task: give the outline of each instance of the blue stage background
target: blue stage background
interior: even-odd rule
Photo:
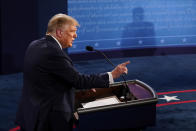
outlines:
[[[0,131],[6,131],[17,126],[14,125],[15,115],[22,89],[23,83],[22,73],[24,53],[29,42],[45,35],[46,26],[50,17],[57,13],[67,13],[67,1],[68,1],[68,14],[73,16],[80,22],[81,26],[78,31],[78,37],[69,52],[74,54],[75,53],[85,52],[85,46],[90,45],[102,50],[108,50],[119,49],[124,56],[124,51],[120,49],[139,49],[138,52],[127,51],[125,56],[135,56],[142,53],[143,49],[154,47],[153,51],[158,52],[156,48],[169,47],[182,47],[179,52],[175,50],[178,54],[191,51],[195,53],[193,49],[187,47],[196,46],[196,0],[57,0],[59,1],[45,0],[40,1],[36,0],[24,1],[9,1],[1,1],[2,12],[1,17],[0,73],[12,73],[19,72],[21,73],[6,75],[0,75]],[[166,131],[164,130],[182,131],[186,130],[195,131],[196,127],[195,99],[196,81],[196,58],[195,54],[183,55],[176,55],[168,56],[166,52],[171,52],[169,48],[164,48],[163,53],[158,53],[164,56],[123,57],[112,59],[115,64],[117,64],[130,59],[131,63],[128,67],[129,73],[126,79],[139,79],[153,87],[158,93],[176,91],[180,91],[185,93],[164,94],[170,96],[175,95],[181,100],[172,102],[180,102],[177,104],[169,105],[157,107],[157,126],[145,129],[148,131]],[[97,55],[90,60],[74,62],[78,70],[83,73],[97,73],[111,70],[112,68],[103,59],[99,60],[91,60],[100,56]],[[165,100],[161,99],[157,105],[170,103]],[[119,56],[119,53],[113,52],[113,55]],[[159,95],[160,99],[165,96]],[[187,103],[179,103],[185,101]],[[14,25],[12,20],[15,20]],[[76,56],[81,58],[81,55]]]
[[[185,46],[196,45],[196,7],[195,9],[196,1],[194,0],[129,0],[68,0],[68,14],[76,18],[79,22],[81,26],[78,31],[78,37],[75,42],[72,48],[68,49],[70,53],[85,52],[85,45],[90,45],[95,47],[98,49],[109,49],[134,48],[147,48],[152,47],[175,46]]]

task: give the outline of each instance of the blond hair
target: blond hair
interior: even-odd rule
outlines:
[[[70,25],[79,26],[79,24],[77,20],[72,17],[65,14],[60,14],[62,13],[54,15],[50,20],[49,20],[46,34],[52,33],[57,29],[61,28],[65,25]]]

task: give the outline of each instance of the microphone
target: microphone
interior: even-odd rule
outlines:
[[[86,46],[86,50],[90,51],[94,51],[94,48],[91,46]]]
[[[125,87],[125,89],[123,93],[125,98],[125,101],[127,101],[128,97],[130,98],[129,99],[133,100],[137,98],[131,93],[132,92],[128,90],[128,87],[127,82],[124,76],[126,74],[122,74],[121,77],[123,78],[124,84],[123,84]],[[99,53],[103,55],[106,61],[110,64],[115,68],[116,67],[105,54],[101,51],[95,49],[91,46],[86,46],[86,50],[90,51],[94,51]],[[129,92],[129,94],[127,93]],[[129,96],[127,95],[131,95]]]
[[[86,50],[91,51],[95,51],[103,55],[107,62],[113,66],[114,67],[116,67],[109,59],[104,53],[100,51],[95,49],[91,46],[86,46]]]

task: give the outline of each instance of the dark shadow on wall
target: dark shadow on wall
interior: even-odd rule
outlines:
[[[151,22],[145,21],[144,18],[144,9],[140,7],[139,7],[132,9],[132,18],[133,22],[128,24],[124,27],[124,30],[122,36],[122,42],[121,47],[124,48],[130,48],[151,47],[155,47],[156,42],[154,36],[155,38],[154,24]]]

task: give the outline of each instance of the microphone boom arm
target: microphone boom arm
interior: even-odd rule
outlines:
[[[109,59],[104,53],[98,50],[97,50],[90,46],[88,46],[85,48],[89,51],[95,51],[103,55],[107,62],[113,66],[115,68],[116,67]],[[127,98],[128,86],[127,82],[124,76],[126,74],[122,74],[121,76],[123,79],[125,88],[125,92],[123,93],[125,98],[124,97],[125,101],[126,102],[127,102]],[[130,92],[132,91],[129,91],[130,99],[133,100],[137,98]]]

